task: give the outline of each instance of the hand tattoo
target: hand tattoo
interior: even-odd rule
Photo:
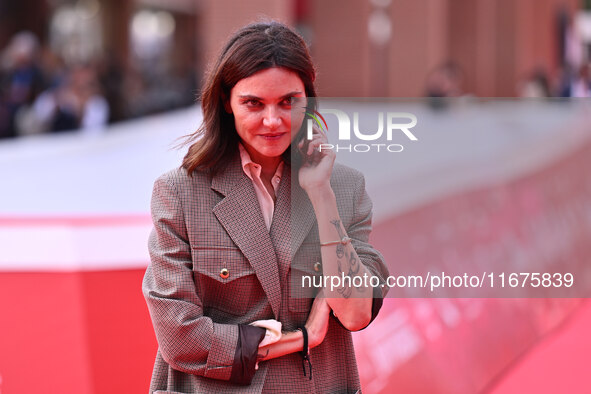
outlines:
[[[352,291],[351,287],[346,286],[343,282],[343,286],[337,289],[337,292],[341,294],[343,298],[348,299],[351,295]],[[340,259],[338,262],[337,260],[339,276],[340,276],[344,273],[343,272]],[[349,276],[348,274],[344,276]]]
[[[345,233],[341,225],[341,221],[337,219],[333,220],[331,220],[331,225],[332,223],[335,227],[337,231],[340,238],[343,238],[345,235]]]
[[[338,244],[336,250],[336,255],[339,260],[337,262],[339,275],[347,276],[352,281],[354,277],[358,276],[361,266],[353,250],[347,254],[344,244]],[[339,219],[331,220],[331,222],[335,227],[340,238],[343,239],[346,235]],[[350,298],[352,291],[351,287],[343,283],[343,287],[336,290],[345,298]],[[343,269],[340,258],[346,257],[346,262],[348,259],[348,267]],[[358,292],[362,292],[362,288],[355,287]]]

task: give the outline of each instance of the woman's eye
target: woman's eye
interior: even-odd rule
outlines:
[[[289,98],[284,99],[281,103],[283,106],[291,107],[291,97]]]
[[[257,100],[253,99],[250,99],[246,100],[242,103],[249,107],[258,107],[262,104]]]

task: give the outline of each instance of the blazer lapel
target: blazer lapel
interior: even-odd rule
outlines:
[[[311,202],[303,189],[299,185],[297,174],[293,177],[291,167],[286,165],[283,172],[282,181],[279,189],[278,194],[273,221],[270,233],[276,247],[280,263],[289,265],[295,254],[310,231],[316,219]],[[286,273],[287,269],[281,272]]]
[[[278,319],[281,301],[281,290],[276,256],[269,232],[266,227],[252,182],[244,173],[242,169],[239,156],[237,155],[224,171],[222,171],[212,178],[212,188],[226,196],[213,208],[213,212],[230,237],[251,264],[269,300],[276,319]]]
[[[273,218],[271,225],[270,232],[271,239],[274,245],[279,267],[280,283],[284,283],[284,279],[290,265],[291,259],[291,235],[292,231],[291,224],[291,195],[290,184],[291,184],[289,167],[286,164],[283,169],[282,179],[278,189]]]

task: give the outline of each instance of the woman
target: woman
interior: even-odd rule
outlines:
[[[291,102],[305,102],[306,97],[315,97],[315,70],[304,41],[284,24],[275,22],[252,24],[241,29],[229,40],[208,77],[202,93],[203,126],[194,134],[181,168],[161,176],[155,183],[152,200],[153,231],[149,241],[151,261],[142,284],[159,345],[150,392],[307,392],[314,393],[357,392],[360,387],[350,331],[362,329],[375,317],[381,305],[382,288],[326,288],[315,298],[301,298],[312,289],[302,289],[301,276],[339,275],[351,276],[376,275],[382,284],[387,274],[379,253],[368,244],[372,206],[365,191],[363,177],[354,170],[334,164],[334,153],[317,149],[327,138],[316,130],[311,141],[301,138],[302,133],[292,133]],[[296,129],[302,124],[302,117],[293,120]]]

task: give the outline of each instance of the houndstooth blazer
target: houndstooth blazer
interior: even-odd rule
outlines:
[[[306,322],[315,293],[314,289],[303,289],[300,283],[302,275],[322,276],[317,264],[320,260],[318,232],[312,205],[295,178],[292,186],[290,166],[285,166],[277,194],[277,199],[271,230],[267,230],[252,183],[241,168],[239,156],[215,176],[196,171],[190,178],[184,169],[175,169],[157,179],[154,186],[151,206],[154,228],[149,239],[150,264],[146,271],[142,286],[159,346],[154,367],[150,389],[150,393],[267,393],[353,393],[361,391],[351,334],[331,315],[328,332],[322,344],[310,350],[313,373],[312,380],[303,375],[301,355],[295,353],[260,363],[250,386],[240,386],[229,382],[238,339],[238,325],[271,318],[281,321],[284,331],[294,330]],[[341,219],[363,264],[384,281],[388,274],[380,255],[368,242],[371,225],[371,202],[365,191],[363,175],[354,170],[336,163],[331,180]]]

